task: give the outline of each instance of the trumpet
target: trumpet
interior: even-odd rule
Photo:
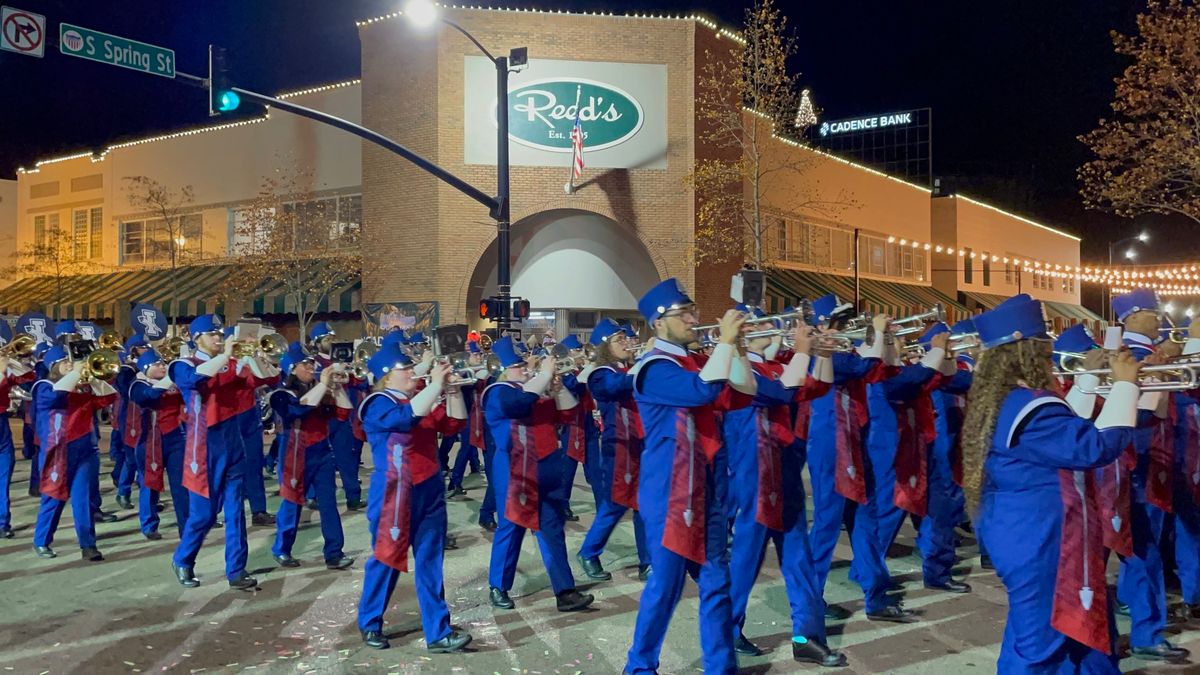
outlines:
[[[970,333],[951,334],[948,339],[948,352],[955,353],[973,350],[978,348],[982,345],[979,340],[979,336],[977,332],[968,332]]]
[[[355,348],[351,365],[351,371],[356,379],[367,380],[368,372],[367,362],[379,351],[379,346],[374,342],[370,340],[364,340]]]
[[[22,332],[16,334],[11,342],[1,347],[0,348],[0,356],[11,359],[26,359],[33,355],[36,349],[37,341],[34,337],[27,333]]]
[[[255,342],[244,341],[236,343],[233,349],[233,355],[238,358],[261,355],[276,362],[287,352],[288,346],[285,338],[277,333],[266,333]]]
[[[1178,344],[1186,343],[1187,339],[1187,334],[1183,331],[1176,327],[1172,326],[1170,327],[1162,328],[1158,329],[1160,333],[1167,333],[1167,338],[1170,342]]]
[[[1182,391],[1200,388],[1200,363],[1178,363],[1143,365],[1138,374],[1151,377],[1140,377],[1138,383],[1139,389],[1143,392],[1161,392]],[[1101,369],[1066,371],[1056,371],[1056,374],[1077,376],[1084,375],[1095,375],[1101,378],[1110,378],[1112,373],[1111,367]],[[1087,394],[1108,394],[1111,390],[1114,383],[1107,381],[1097,387],[1079,390]],[[1153,377],[1160,374],[1177,378],[1173,380],[1160,380]]]
[[[436,357],[435,362],[451,367],[450,380],[446,383],[451,386],[472,385],[479,381],[468,361],[468,353],[457,353],[452,355]],[[487,363],[489,372],[492,372],[493,366],[499,371],[499,358],[493,355],[489,355]],[[432,381],[432,374],[426,374],[415,378],[428,383]]]
[[[904,327],[894,333],[895,335],[900,336],[924,332],[926,322],[945,322],[945,312],[942,303],[937,303],[932,308],[925,312],[907,317],[893,320],[891,324]]]
[[[1075,352],[1054,350],[1053,354],[1059,356],[1059,361],[1060,367],[1055,374],[1070,375],[1085,371],[1084,359],[1089,352]]]
[[[492,348],[494,341],[492,337],[486,333],[482,333],[479,337],[478,344],[480,351],[485,352],[490,352]]]

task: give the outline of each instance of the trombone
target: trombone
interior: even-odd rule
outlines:
[[[32,356],[36,350],[37,340],[31,335],[27,333],[21,332],[16,334],[11,342],[1,347],[0,348],[0,357],[21,360],[26,359]]]

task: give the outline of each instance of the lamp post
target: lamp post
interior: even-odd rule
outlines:
[[[497,326],[501,334],[511,326],[512,308],[510,254],[510,188],[508,79],[510,67],[518,68],[527,65],[527,48],[523,47],[512,49],[508,56],[495,56],[464,28],[455,22],[440,15],[437,7],[429,0],[411,0],[405,5],[404,14],[412,24],[418,27],[428,27],[439,21],[457,30],[475,45],[495,66],[497,78],[497,106],[496,111],[497,133],[497,185],[496,204],[491,213],[497,224]]]
[[[1146,230],[1137,235],[1108,243],[1108,262],[1110,269],[1114,261],[1114,249],[1125,244],[1131,244],[1135,242],[1146,243],[1150,240],[1150,235]],[[1111,304],[1112,298],[1111,289],[1106,289],[1102,296],[1106,298],[1104,310],[1110,324],[1115,323],[1115,316],[1112,312]],[[1131,247],[1125,252],[1124,257],[1129,260],[1133,260],[1136,256],[1136,250]]]

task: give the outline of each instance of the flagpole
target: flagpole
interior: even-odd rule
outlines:
[[[574,189],[575,165],[577,159],[576,154],[575,145],[572,140],[572,152],[569,164],[569,180],[565,190],[567,194],[573,194]],[[581,85],[577,85],[577,92],[575,104],[576,114],[576,120],[579,120],[579,106],[581,95]]]

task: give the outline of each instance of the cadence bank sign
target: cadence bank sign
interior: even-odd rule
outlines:
[[[571,133],[577,112],[583,134],[587,167],[602,168],[666,168],[666,137],[665,114],[666,67],[661,65],[541,60],[531,60],[528,69],[510,76],[509,112],[510,160],[513,165],[568,166],[572,150]],[[495,163],[496,98],[494,94],[494,66],[484,58],[467,57],[465,72],[465,163]]]
[[[898,113],[825,122],[820,125],[818,132],[822,137],[852,132],[867,131],[911,124],[913,120],[913,112]]]

